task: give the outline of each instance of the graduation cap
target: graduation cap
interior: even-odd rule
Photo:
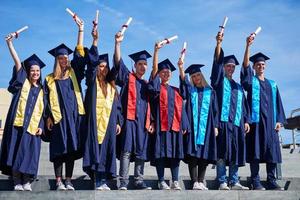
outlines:
[[[145,62],[148,58],[152,57],[146,50],[142,50],[144,51],[137,52],[129,55],[129,57],[133,60],[134,60],[135,63],[139,61],[140,60],[145,60]]]
[[[24,66],[26,70],[26,71],[30,71],[31,66],[34,65],[38,65],[40,68],[41,70],[45,65],[41,59],[35,54],[32,55],[23,61]]]
[[[48,54],[49,52],[52,56],[56,57],[60,55],[68,55],[74,52],[63,43],[58,46],[48,51]]]
[[[234,55],[231,55],[224,57],[224,62],[223,60],[224,65],[229,64],[239,65],[239,63],[235,56]]]
[[[166,59],[162,61],[163,62],[158,63],[158,72],[159,72],[164,69],[168,69],[172,71],[171,72],[176,70],[176,69],[169,59]]]
[[[185,71],[185,73],[189,73],[190,76],[195,73],[200,72],[201,72],[201,67],[205,66],[202,64],[193,64],[189,66]]]
[[[257,61],[258,62],[262,61],[265,62],[267,60],[271,59],[262,53],[260,52],[258,53],[257,53],[249,58],[250,61],[253,62],[254,65]]]
[[[108,69],[109,67],[109,58],[107,53],[105,54],[99,55],[98,60],[99,64],[103,62],[106,62],[107,64]]]

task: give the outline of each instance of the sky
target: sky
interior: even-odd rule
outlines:
[[[92,29],[92,24],[97,8],[100,12],[99,21],[99,30],[100,38],[98,47],[100,53],[108,53],[112,59],[114,44],[114,34],[119,31],[121,26],[130,16],[134,19],[126,31],[121,47],[122,57],[130,70],[133,64],[127,55],[144,49],[153,54],[155,42],[174,35],[178,35],[178,39],[162,48],[159,53],[159,61],[168,58],[176,65],[183,43],[187,42],[187,52],[185,62],[185,67],[198,63],[205,64],[202,71],[209,82],[213,54],[216,43],[215,37],[223,20],[224,16],[228,16],[229,19],[226,26],[222,47],[226,55],[233,54],[242,62],[245,47],[246,37],[260,25],[263,29],[257,36],[251,48],[251,55],[257,52],[262,52],[272,59],[267,62],[266,77],[276,81],[279,87],[286,114],[289,117],[292,109],[300,108],[300,65],[298,60],[300,56],[300,0],[275,0],[269,1],[263,0],[257,1],[251,0],[228,0],[224,1],[212,0],[186,0],[182,1],[174,0],[126,0],[48,0],[38,1],[20,0],[16,1],[6,0],[1,0],[0,13],[0,65],[0,88],[7,88],[14,63],[10,55],[4,38],[8,33],[13,32],[28,24],[29,29],[21,33],[18,39],[14,40],[14,45],[21,60],[25,59],[35,52],[47,65],[42,71],[43,77],[53,70],[54,59],[47,51],[63,42],[72,49],[76,46],[78,29],[72,18],[64,9],[69,8],[85,21],[85,28],[84,45],[90,48],[92,40],[90,33]],[[291,142],[291,131],[282,130],[281,134],[285,143]],[[178,86],[178,73],[176,70],[172,75],[171,85]],[[239,83],[240,67],[236,67],[234,78]],[[148,79],[152,64],[151,58],[148,62],[148,71],[144,78]]]

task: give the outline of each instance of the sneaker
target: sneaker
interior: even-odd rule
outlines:
[[[221,185],[220,183],[219,190],[230,190],[230,189],[227,184],[228,183],[222,183]]]
[[[75,189],[72,183],[70,182],[72,181],[65,181],[66,189],[69,190],[70,190],[74,191]]]
[[[95,190],[104,191],[110,191],[111,190],[107,185],[105,182],[104,184],[102,184],[98,187],[95,188]]]
[[[22,185],[20,184],[18,184],[14,186],[14,191],[24,191],[24,189]]]
[[[126,191],[127,189],[127,185],[128,184],[124,183],[121,182],[119,189],[120,190]]]
[[[176,190],[181,190],[181,188],[178,181],[173,181],[171,185],[171,189]]]
[[[200,186],[198,182],[194,182],[193,186],[193,190],[201,190]]]
[[[235,184],[231,186],[231,190],[249,190],[249,188],[240,184],[238,181],[236,184],[235,182]]]
[[[24,191],[32,191],[31,184],[32,183],[28,182],[24,184],[23,183],[23,187]]]
[[[165,181],[162,181],[158,183],[158,188],[161,190],[170,190],[170,188]]]
[[[65,186],[62,182],[63,181],[60,181],[56,183],[57,190],[62,191],[63,191],[67,190]]]
[[[279,185],[278,184],[276,181],[269,182],[268,180],[268,189],[271,190],[284,190],[284,188]]]
[[[145,190],[152,190],[152,188],[147,186],[144,182],[145,181],[138,181],[137,183],[136,181],[134,185],[136,189]]]
[[[258,182],[256,183],[252,183],[252,190],[267,190],[260,184],[262,183]]]
[[[199,185],[200,190],[208,190],[208,189],[204,184],[203,182],[198,182],[198,187]]]

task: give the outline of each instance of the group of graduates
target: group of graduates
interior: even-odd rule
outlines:
[[[145,162],[149,161],[156,168],[158,179],[158,188],[162,190],[182,190],[178,181],[180,160],[187,163],[194,190],[208,190],[204,183],[205,174],[208,164],[217,164],[217,178],[220,190],[245,190],[250,189],[239,183],[238,168],[244,166],[246,162],[250,163],[252,190],[265,190],[260,182],[259,169],[260,163],[266,163],[268,189],[283,190],[276,182],[275,174],[276,164],[282,163],[278,132],[285,122],[285,116],[278,88],[275,82],[264,77],[267,57],[260,52],[250,57],[250,48],[254,39],[253,35],[247,37],[245,54],[241,71],[241,85],[231,78],[239,62],[234,55],[225,56],[221,47],[224,36],[219,31],[216,37],[216,46],[214,54],[210,86],[201,72],[202,64],[193,64],[185,69],[183,60],[179,59],[177,64],[180,75],[179,80],[179,88],[169,85],[172,73],[176,69],[169,59],[159,62],[158,54],[163,45],[159,43],[154,44],[153,66],[149,81],[143,78],[148,66],[148,59],[152,56],[145,50],[128,55],[134,62],[134,70],[129,70],[121,58],[121,44],[124,37],[119,31],[115,36],[115,48],[112,67],[110,67],[108,54],[98,55],[98,31],[94,28],[92,32],[93,41],[90,49],[83,47],[83,37],[84,25],[83,20],[74,19],[79,29],[77,45],[74,52],[63,43],[48,52],[54,57],[53,73],[46,76],[43,84],[41,80],[41,69],[46,65],[34,54],[21,62],[14,48],[12,34],[6,37],[9,50],[15,63],[8,90],[13,96],[7,117],[2,140],[0,159],[0,169],[2,173],[12,176],[15,191],[31,191],[31,181],[37,176],[41,144],[41,139],[50,143],[50,160],[54,166],[57,190],[75,190],[71,181],[75,160],[83,157],[83,170],[95,183],[95,190],[109,190],[106,180],[116,177],[116,158],[120,160],[119,178],[120,182],[119,190],[127,190],[130,161],[134,163],[134,185],[136,189],[150,189],[143,180]],[[164,180],[164,168],[171,168],[172,180],[170,187]],[[83,99],[81,82],[84,78],[87,88]],[[62,180],[63,163],[65,163],[65,181]],[[228,180],[226,176],[226,166],[230,166]],[[73,53],[73,59],[69,60],[70,53]],[[243,91],[247,90],[247,99]],[[119,92],[117,86],[121,87]]]

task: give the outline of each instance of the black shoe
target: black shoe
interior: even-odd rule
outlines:
[[[257,183],[252,183],[252,190],[266,190],[261,184],[260,182],[255,182]]]
[[[140,182],[135,182],[134,187],[135,185],[135,189],[144,190],[152,190],[152,188],[147,186],[144,182],[145,181],[138,181]]]
[[[268,181],[268,189],[271,190],[284,190],[284,188],[279,185],[278,185],[276,181]]]

